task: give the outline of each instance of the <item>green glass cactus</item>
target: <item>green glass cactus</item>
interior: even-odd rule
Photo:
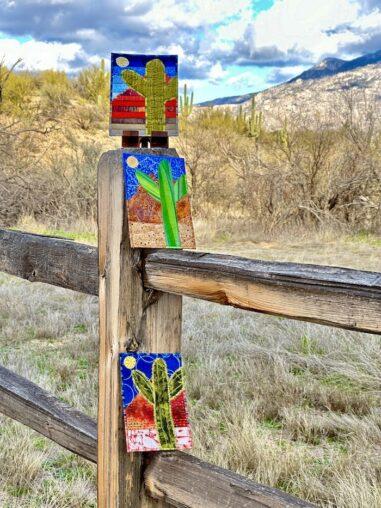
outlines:
[[[263,113],[256,110],[255,97],[253,96],[252,98],[250,112],[250,116],[248,122],[248,132],[249,136],[257,140],[260,136],[262,132],[263,122]]]
[[[183,376],[181,367],[175,371],[171,377],[169,377],[166,362],[161,358],[157,358],[153,364],[151,381],[145,375],[145,374],[137,370],[132,371],[133,382],[140,393],[154,408],[154,416],[160,444],[162,450],[170,450],[176,448],[176,441],[170,401],[180,393],[183,389]]]
[[[177,213],[176,204],[181,198],[187,194],[187,186],[185,174],[180,176],[175,182],[173,181],[170,163],[166,160],[162,160],[159,165],[158,172],[158,181],[154,180],[138,169],[135,174],[140,185],[148,194],[161,204],[161,210],[165,237],[167,247],[172,248],[177,248],[181,247],[181,241]]]
[[[165,102],[169,100],[177,98],[178,90],[178,78],[174,77],[167,81],[166,78],[165,67],[160,59],[152,59],[146,65],[146,73],[144,77],[137,72],[127,69],[120,74],[128,86],[146,98],[146,127],[148,136],[154,131],[165,131]]]
[[[193,99],[194,97],[193,90],[190,95],[187,92],[187,85],[185,84],[184,83],[183,96],[180,96],[180,111],[181,115],[184,119],[188,119],[190,116],[192,112],[193,108]]]

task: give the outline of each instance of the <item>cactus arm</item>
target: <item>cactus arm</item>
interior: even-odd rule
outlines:
[[[154,410],[156,427],[158,432],[160,444],[162,450],[170,450],[176,448],[176,440],[174,430],[174,424],[171,411],[169,388],[169,381],[166,363],[163,359],[159,358],[155,360],[153,367],[153,377],[152,375],[155,397]]]
[[[174,184],[174,194],[175,202],[177,202],[183,197],[187,194],[187,185],[186,178],[185,174],[179,177]]]
[[[172,399],[178,395],[183,389],[184,388],[183,383],[183,370],[180,366],[179,370],[178,368],[171,377],[169,381],[169,385],[170,397]]]
[[[140,393],[149,403],[154,404],[154,391],[151,383],[145,375],[145,374],[137,370],[132,371],[132,376],[134,383],[136,387]]]
[[[161,202],[160,197],[160,193],[158,184],[149,177],[146,174],[139,170],[136,170],[135,174],[138,181],[141,186],[150,196],[156,200],[156,201]]]
[[[129,87],[145,97],[146,97],[147,93],[147,86],[146,77],[142,76],[134,71],[130,70],[124,70],[121,74],[123,79]]]
[[[165,97],[165,101],[167,101],[176,98],[178,93],[178,79],[177,77],[173,77],[167,84],[165,87],[165,91],[164,93]]]
[[[174,190],[170,164],[167,160],[162,160],[159,165],[158,172],[160,195],[162,216],[165,236],[167,246],[171,248],[177,248],[181,247],[181,243],[178,223]]]

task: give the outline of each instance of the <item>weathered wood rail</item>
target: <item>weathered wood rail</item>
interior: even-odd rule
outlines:
[[[381,274],[341,268],[291,263],[266,262],[225,255],[169,250],[144,251],[130,248],[120,149],[102,155],[98,168],[98,219],[99,249],[63,239],[0,229],[0,270],[33,282],[43,282],[100,297],[98,428],[94,420],[65,404],[33,383],[0,366],[0,412],[26,425],[71,451],[97,464],[98,476],[98,508],[199,507],[307,507],[313,505],[274,488],[261,485],[232,472],[206,463],[190,455],[178,452],[142,453],[126,454],[122,416],[118,356],[121,351],[144,350],[155,352],[177,352],[181,345],[182,294],[248,310],[360,331],[381,334]],[[176,156],[175,150],[154,149],[152,153]]]
[[[144,252],[138,264],[133,266],[141,280],[142,288],[172,294],[186,295],[240,308],[371,333],[381,333],[381,274],[341,268],[285,263],[265,262],[224,255],[179,251],[157,250]],[[187,454],[167,452],[145,455],[144,474],[145,492],[150,499],[155,499],[163,506],[170,505],[182,507],[305,507],[313,505],[273,488],[263,486],[232,472],[213,466]],[[33,282],[43,282],[93,295],[98,295],[98,248],[63,239],[7,230],[0,230],[0,270]],[[66,405],[36,385],[0,366],[0,411],[32,428],[73,452],[93,462],[97,462],[97,434],[95,421],[82,413]],[[134,291],[141,291],[136,280]]]
[[[307,507],[313,505],[273,488],[260,485],[239,475],[218,467],[213,466],[196,458],[181,452],[168,452],[159,454],[147,454],[147,466],[145,472],[145,484],[147,492],[153,499],[165,499],[174,506],[188,507],[239,507],[243,506],[266,507]],[[28,426],[67,449],[93,462],[97,462],[97,437],[96,422],[84,414],[70,407],[33,383],[5,368],[0,366],[0,412]]]
[[[184,251],[157,250],[145,252],[141,269],[145,288],[189,296],[254,311],[360,331],[381,334],[381,274],[344,268],[292,263],[266,262],[226,255]],[[94,295],[98,295],[98,248],[58,238],[0,229],[0,270],[34,282],[43,282]]]

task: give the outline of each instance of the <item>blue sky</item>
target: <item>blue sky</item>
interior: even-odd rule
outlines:
[[[313,65],[324,57],[331,56],[348,59],[381,49],[381,0],[246,0],[0,0],[0,58],[4,56],[6,62],[11,63],[18,57],[23,58],[23,68],[38,70],[52,68],[74,73],[87,65],[98,62],[102,57],[109,59],[110,52],[179,54],[180,83],[186,82],[194,89],[196,101],[257,91],[284,81]]]

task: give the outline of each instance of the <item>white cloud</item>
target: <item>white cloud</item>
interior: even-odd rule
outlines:
[[[271,64],[271,58],[275,63],[281,59],[285,62],[307,62],[314,63],[326,55],[349,56],[358,56],[345,53],[345,48],[350,48],[357,42],[366,42],[372,35],[365,30],[378,30],[381,34],[381,9],[375,9],[371,12],[364,13],[361,0],[321,0],[317,3],[310,0],[275,0],[273,6],[267,10],[262,11],[253,19],[252,13],[248,14],[247,10],[240,11],[240,15],[219,26],[209,42],[209,51],[220,58],[223,53],[231,54],[235,62],[248,61]]]
[[[38,70],[51,69],[69,71],[71,70],[71,64],[78,56],[83,58],[84,53],[80,45],[76,43],[72,43],[64,44],[56,42],[41,42],[33,40],[22,43],[14,39],[0,39],[0,57],[4,56],[6,65],[10,65],[19,58],[23,58],[20,67],[30,70]]]
[[[212,66],[209,72],[208,76],[209,80],[213,82],[217,82],[221,80],[226,76],[227,72],[223,68],[220,62],[218,62]]]
[[[327,0],[317,3],[310,0],[277,0],[269,10],[261,12],[257,17],[254,24],[252,47],[263,47],[275,45],[280,50],[284,52],[295,49],[312,53],[316,58],[322,54],[336,52],[339,41],[337,35],[326,33],[337,26],[353,22],[359,14],[359,4],[351,0]]]
[[[234,89],[240,90],[244,88],[249,89],[256,89],[259,87],[263,86],[263,79],[257,75],[252,71],[246,71],[239,74],[237,74],[227,79],[227,84],[231,86],[233,90]]]
[[[299,73],[300,64],[311,65],[327,55],[348,58],[378,49],[381,38],[381,0],[275,0],[269,9],[259,12],[253,10],[259,3],[252,0],[107,0],[100,2],[85,0],[19,0],[4,3],[0,19],[0,30],[7,33],[29,34],[35,39],[21,44],[15,39],[0,39],[0,58],[4,54],[10,64],[18,57],[23,57],[25,68],[36,69],[53,68],[72,71],[83,65],[98,61],[102,56],[106,58],[111,50],[179,54],[180,76],[200,87],[204,80],[207,87],[229,85],[235,88],[243,86],[255,88],[263,86],[264,72],[255,68],[250,73],[239,65],[260,65],[267,68],[269,79]],[[235,72],[242,69],[242,73],[232,77],[232,65]],[[262,77],[256,78],[255,73]]]
[[[143,17],[154,30],[166,28],[170,29],[179,26],[196,28],[197,27],[204,27],[223,22],[228,18],[240,18],[244,12],[248,12],[251,8],[251,0],[236,0],[232,2],[217,0],[185,0],[181,1],[177,0],[161,0],[156,2],[151,10]]]
[[[381,9],[377,9],[376,11],[375,9],[372,13],[365,15],[361,16],[353,22],[352,26],[360,28],[364,30],[369,29],[374,29],[376,28],[381,29]]]
[[[279,68],[273,68],[267,76],[267,81],[270,85],[273,84],[277,84],[288,80],[300,74],[306,70],[309,66],[299,65],[294,65],[290,66],[286,66]]]

